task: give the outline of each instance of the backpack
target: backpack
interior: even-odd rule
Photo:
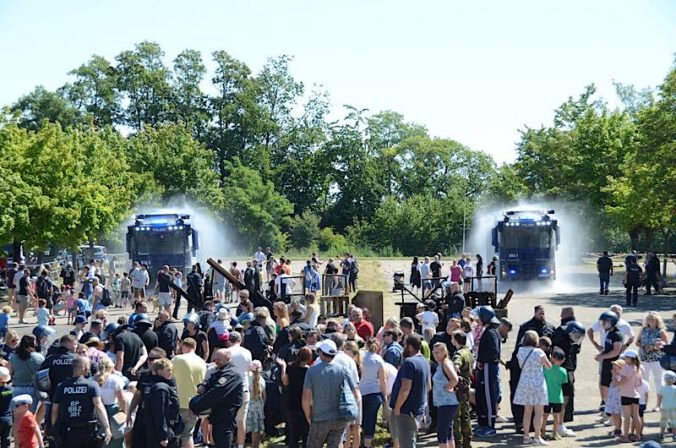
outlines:
[[[50,285],[49,281],[42,277],[38,277],[37,286],[38,297],[41,298],[48,299],[50,295]]]
[[[110,292],[109,288],[105,287],[103,287],[103,291],[102,296],[99,302],[99,303],[105,307],[111,306],[112,304],[111,292]]]
[[[216,319],[215,318],[214,314],[208,311],[201,311],[198,313],[199,319],[199,323],[201,330],[206,332],[214,321]]]
[[[471,383],[469,379],[458,374],[458,382],[454,388],[456,395],[456,397],[460,403],[469,402]]]

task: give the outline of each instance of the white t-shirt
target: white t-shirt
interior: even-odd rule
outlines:
[[[124,389],[124,380],[119,376],[115,374],[110,374],[106,381],[100,388],[101,400],[104,405],[109,405],[117,403],[117,392],[118,392]]]
[[[249,383],[248,378],[249,371],[252,363],[252,357],[251,352],[247,349],[243,347],[239,346],[235,346],[227,349],[232,355],[232,359],[231,363],[234,365],[237,371],[241,376],[243,380],[243,386],[244,392],[248,392],[248,387]]]
[[[138,289],[144,288],[146,284],[146,280],[148,277],[146,271],[139,269],[134,269],[131,273],[130,278],[131,276],[131,287]]]
[[[623,343],[625,343],[630,337],[634,337],[634,333],[629,323],[624,320],[620,318],[617,323],[616,327],[623,337]],[[591,328],[594,333],[598,332],[600,335],[600,340],[599,345],[604,346],[605,342],[606,333],[600,321],[595,321]]]
[[[13,279],[15,287],[15,292],[18,294],[20,287],[20,279],[24,276],[23,271],[19,271],[16,273],[15,274]]]
[[[423,263],[419,265],[419,270],[421,274],[421,279],[425,280],[426,279],[430,278],[430,276],[431,272],[430,263]]]
[[[386,386],[388,395],[391,394],[393,386],[395,382],[398,373],[398,369],[390,363],[386,362],[383,365],[386,376]]]
[[[463,275],[465,278],[472,277],[473,275],[473,269],[472,265],[468,262],[467,261],[465,265],[463,268]]]
[[[650,391],[650,386],[648,382],[644,378],[642,381],[641,387],[640,385],[638,389],[639,395],[639,405],[646,405],[646,398],[648,394]]]
[[[275,279],[275,287],[277,294],[281,296],[281,289],[282,281],[285,286],[285,296],[293,293],[294,280],[286,274],[282,273]]]
[[[264,253],[260,251],[256,251],[254,255],[254,259],[257,261],[258,265],[258,266],[262,266],[264,261],[266,260],[266,257]]]
[[[436,328],[439,322],[439,318],[437,313],[432,311],[427,310],[417,315],[418,320],[422,322],[423,331],[427,329],[432,329],[436,331]]]

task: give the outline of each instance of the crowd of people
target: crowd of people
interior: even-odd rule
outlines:
[[[503,348],[514,326],[489,306],[468,307],[455,260],[446,274],[437,257],[430,265],[430,274],[420,278],[421,286],[440,278],[447,286],[439,298],[427,302],[413,316],[386,319],[381,328],[375,328],[369,310],[350,305],[346,316],[322,316],[317,302],[322,286],[314,283],[323,263],[314,253],[294,277],[289,260],[277,259],[259,249],[242,273],[233,262],[228,272],[239,281],[231,282],[217,271],[204,271],[196,264],[183,282],[183,273],[166,265],[153,276],[138,262],[127,272],[106,277],[92,264],[76,274],[68,264],[63,270],[59,289],[44,271],[36,280],[19,268],[12,277],[18,287],[11,300],[20,322],[26,322],[26,308],[33,304],[38,322],[30,334],[20,336],[9,324],[12,307],[0,314],[0,329],[3,339],[0,361],[0,448],[9,446],[10,434],[19,448],[43,446],[72,447],[191,447],[198,443],[221,448],[259,446],[265,437],[283,436],[285,447],[372,447],[379,424],[389,429],[388,447],[415,447],[420,431],[435,433],[439,447],[471,447],[471,440],[495,437],[508,405],[524,444],[547,445],[561,437],[576,437],[572,429],[577,359],[585,335],[598,352],[602,422],[614,426],[611,435],[621,441],[641,440],[650,389],[658,397],[652,409],[661,411],[660,436],[676,429],[676,376],[672,370],[676,347],[658,313],[650,312],[637,336],[622,318],[622,308],[615,304],[586,329],[570,306],[562,308],[558,327],[545,320],[545,307],[536,305],[532,319],[520,325],[512,354],[508,359]],[[340,276],[346,287],[356,290],[358,264],[349,253],[337,264],[328,259],[323,272]],[[66,334],[57,335],[49,320],[63,311],[74,328]],[[109,318],[110,307],[128,308],[132,309],[116,319]],[[501,369],[509,371],[509,394],[501,389]],[[187,299],[187,313],[178,321],[182,297]],[[298,289],[289,281],[295,277],[306,283]],[[480,257],[474,264],[473,276],[481,269]],[[265,297],[269,302],[254,304],[255,297]]]

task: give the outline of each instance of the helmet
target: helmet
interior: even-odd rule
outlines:
[[[87,320],[86,316],[80,314],[76,316],[74,322],[76,324],[83,324],[87,322]]]
[[[602,322],[606,322],[605,321],[609,322],[611,326],[615,326],[618,322],[618,318],[617,314],[611,311],[604,311],[600,316],[598,320]]]
[[[138,315],[134,321],[134,326],[136,326],[139,324],[146,324],[152,326],[152,323],[148,315],[144,313],[142,313]]]
[[[38,340],[44,337],[48,338],[52,336],[56,333],[55,330],[47,326],[41,325],[37,325],[32,331],[32,333]]]
[[[106,339],[107,338],[111,335],[115,334],[119,327],[119,324],[115,323],[110,323],[105,327],[104,331]]]
[[[581,322],[577,321],[568,321],[563,328],[564,332],[568,335],[572,344],[580,345],[585,336],[585,327]]]
[[[51,390],[51,381],[49,375],[49,368],[38,371],[35,375],[34,382],[34,386],[38,391],[43,392],[47,392]]]
[[[498,320],[494,311],[490,306],[480,306],[477,310],[477,314],[480,320],[484,325],[489,323],[498,324],[501,322]]]
[[[185,326],[189,322],[193,323],[195,326],[199,326],[200,322],[200,319],[197,313],[191,312],[186,315],[183,319],[183,323]]]

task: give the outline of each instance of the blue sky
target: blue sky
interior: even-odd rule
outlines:
[[[641,1],[428,1],[362,0],[324,1],[186,1],[0,0],[0,51],[4,68],[0,72],[0,105],[9,104],[38,84],[54,89],[68,80],[67,72],[97,53],[110,59],[144,39],[159,42],[171,61],[184,47],[201,50],[205,59],[212,50],[224,49],[257,71],[268,57],[286,54],[294,56],[291,72],[308,86],[319,83],[329,92],[336,116],[342,113],[341,105],[348,104],[374,111],[390,109],[403,113],[408,120],[426,125],[433,135],[451,138],[494,155],[497,161],[512,161],[519,128],[550,123],[553,109],[592,82],[597,84],[600,94],[615,104],[612,80],[634,84],[638,87],[659,85],[671,66],[676,48],[676,1]]]

